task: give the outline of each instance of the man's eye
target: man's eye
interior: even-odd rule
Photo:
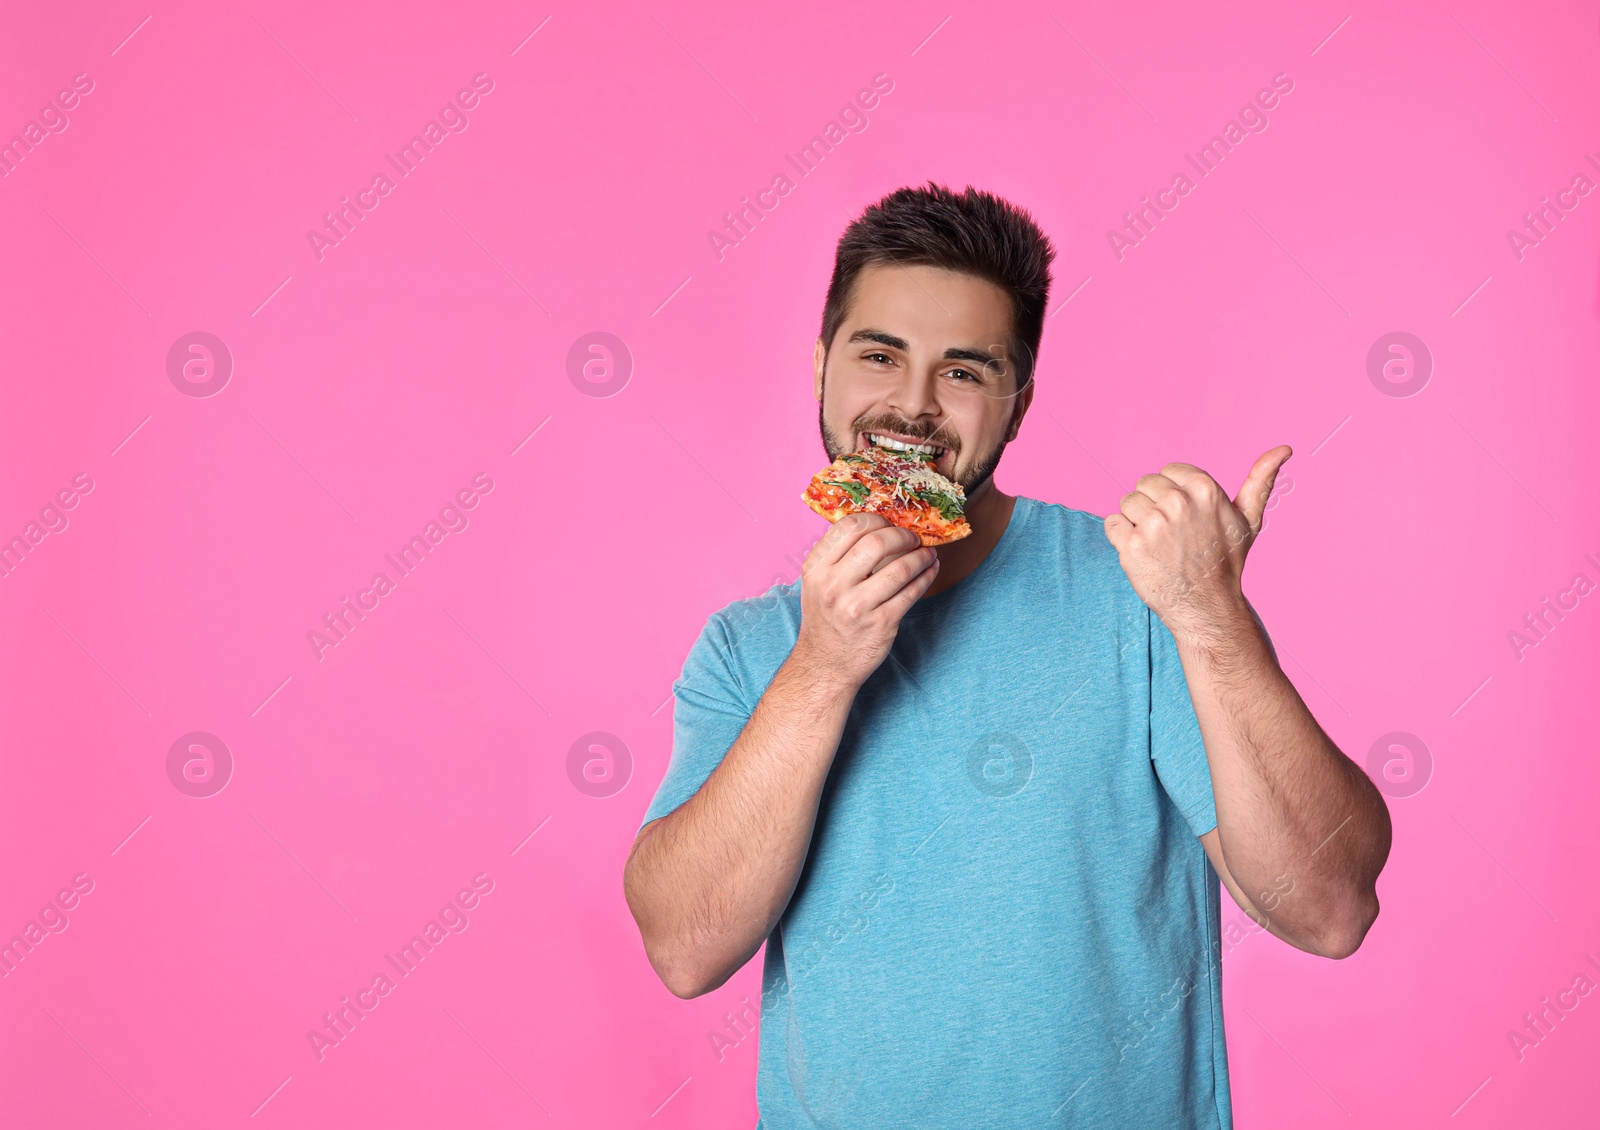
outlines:
[[[949,375],[953,377],[960,377],[969,380],[975,380],[980,379],[968,370],[958,368],[950,371]]]
[[[883,363],[889,363],[891,359],[886,354],[879,352],[874,352],[866,355],[866,359],[870,361],[881,359]]]

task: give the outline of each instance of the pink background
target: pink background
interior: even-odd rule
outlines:
[[[759,958],[714,995],[682,1003],[656,982],[621,894],[621,864],[670,752],[670,683],[709,612],[789,579],[821,524],[796,498],[820,458],[808,362],[836,239],[849,219],[887,190],[932,179],[995,190],[1032,211],[1060,248],[1034,409],[998,473],[1003,488],[1105,514],[1140,474],[1185,459],[1235,489],[1256,454],[1281,441],[1295,446],[1246,581],[1290,676],[1334,740],[1363,766],[1381,734],[1414,734],[1430,758],[1388,769],[1396,833],[1378,923],[1357,955],[1337,964],[1253,935],[1224,958],[1228,1036],[1239,1127],[1577,1125],[1599,1102],[1600,997],[1587,997],[1520,1061],[1506,1034],[1600,957],[1594,702],[1600,596],[1589,595],[1519,660],[1506,634],[1600,559],[1594,479],[1600,194],[1585,199],[1520,260],[1505,233],[1600,158],[1600,27],[1592,5],[1152,5],[1136,15],[1087,6],[574,6],[274,4],[12,7],[0,46],[0,140],[18,132],[77,73],[95,87],[0,184],[6,372],[0,409],[0,538],[19,536],[80,472],[96,485],[0,584],[5,787],[0,790],[0,939],[18,933],[75,874],[95,886],[0,984],[0,1125],[44,1127],[408,1126],[753,1127],[756,1039],[716,1056],[708,1034],[759,985]],[[1279,72],[1296,84],[1269,119],[1120,262],[1105,235]],[[495,83],[468,120],[319,260],[306,237],[478,73]],[[895,85],[854,133],[720,261],[706,236],[880,73]],[[307,1036],[477,874],[494,890],[320,1062]],[[306,635],[377,572],[481,471],[495,484],[421,566],[320,659]],[[1391,330],[1424,340],[1434,371],[1416,396],[1385,395],[1368,377],[1368,349]],[[191,797],[168,777],[168,748],[193,730],[219,737],[234,761],[222,791]],[[204,397],[168,378],[168,350],[194,330],[217,335],[234,356],[226,386]],[[569,376],[568,350],[596,330],[627,343],[626,385],[607,397]],[[567,769],[572,743],[597,731],[629,753],[584,792]]]

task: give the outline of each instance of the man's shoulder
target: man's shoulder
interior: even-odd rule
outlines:
[[[1018,495],[1018,500],[1027,502],[1042,519],[1073,530],[1082,532],[1103,531],[1105,518],[1087,511],[1060,503],[1049,502],[1028,496]]]
[[[1105,517],[1064,504],[1028,499],[1029,515],[1025,533],[1029,544],[1022,551],[1026,560],[1021,572],[1026,599],[1041,602],[1063,600],[1079,610],[1074,616],[1138,620],[1147,610],[1124,571],[1119,553],[1105,535]]]
[[[769,636],[776,638],[798,634],[800,595],[800,578],[786,584],[775,584],[762,594],[733,601],[715,612],[708,619],[708,626],[715,624],[729,643]]]
[[[1027,502],[1032,512],[1029,523],[1031,536],[1053,543],[1049,548],[1058,550],[1075,560],[1091,562],[1100,566],[1111,565],[1120,574],[1119,555],[1104,534],[1105,518],[1081,509],[1019,495],[1018,502]]]
[[[732,685],[749,710],[790,652],[798,637],[800,612],[799,579],[788,584],[775,584],[763,594],[734,601],[709,615],[699,636],[685,660],[683,673],[675,685],[675,694],[687,685],[706,682]]]

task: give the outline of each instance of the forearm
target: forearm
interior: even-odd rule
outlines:
[[[1210,765],[1222,853],[1234,881],[1281,937],[1310,952],[1344,954],[1356,947],[1378,911],[1374,884],[1389,851],[1391,830],[1387,808],[1372,782],[1326,736],[1278,665],[1242,597],[1238,605],[1210,618],[1204,630],[1174,632]]]
[[[788,904],[807,855],[822,790],[855,695],[855,687],[844,684],[797,650],[779,669],[735,743],[698,792],[674,812],[651,825],[626,864],[624,888],[653,966],[675,995],[691,997],[718,987],[757,951]]]

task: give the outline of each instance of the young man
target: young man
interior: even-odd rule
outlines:
[[[1239,584],[1286,445],[1261,455],[1233,501],[1205,471],[1180,462],[1143,477],[1110,518],[999,491],[991,475],[1030,407],[1054,249],[1027,214],[990,194],[930,186],[896,191],[865,211],[841,237],[815,353],[815,393],[828,458],[881,441],[928,445],[941,473],[963,484],[972,536],[933,550],[876,514],[847,516],[810,551],[799,580],[711,615],[676,680],[673,756],[626,864],[625,890],[653,968],[684,999],[717,989],[765,943],[757,1093],[761,1129],[1107,1126],[1228,1129],[1232,1122],[1220,989],[1219,880],[1255,922],[1298,949],[1336,959],[1354,953],[1379,910],[1374,885],[1391,845],[1388,812],[1374,785],[1324,734],[1285,676]]]

